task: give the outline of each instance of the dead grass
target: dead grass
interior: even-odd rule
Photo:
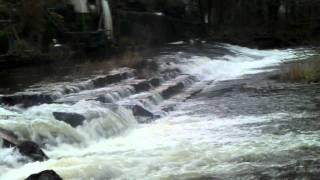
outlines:
[[[282,69],[281,70],[282,73],[280,78],[285,81],[302,82],[310,82],[308,83],[315,82],[320,82],[320,56],[314,56],[309,59],[303,62],[297,62],[286,66]]]
[[[127,67],[134,68],[140,64],[144,61],[144,57],[139,53],[136,51],[131,51],[129,52],[128,52],[119,57],[116,61],[113,62],[117,63],[115,64],[121,67]]]
[[[139,71],[139,74],[146,74],[145,71],[150,71],[154,72],[157,68],[157,64],[155,63],[151,63],[147,60],[137,51],[127,51],[127,52],[117,56],[113,57],[112,58],[100,61],[92,61],[88,59],[88,60],[83,63],[76,66],[73,73],[79,75],[88,75],[93,74],[98,72],[101,73],[106,73],[114,69],[116,69],[122,67],[126,67],[136,69]]]

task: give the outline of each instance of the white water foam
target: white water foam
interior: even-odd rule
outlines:
[[[101,103],[93,101],[81,101],[75,105],[59,104],[46,104],[29,108],[17,117],[15,116],[5,121],[0,121],[0,127],[10,130],[17,133],[21,137],[43,143],[57,144],[65,142],[74,143],[86,143],[108,137],[122,132],[130,127],[138,123],[131,112],[120,106],[102,105]],[[85,123],[77,128],[73,128],[69,125],[63,122],[55,120],[52,112],[59,112],[76,113],[84,116],[86,120]]]
[[[147,180],[158,179],[182,179],[202,176],[214,173],[230,173],[240,170],[237,168],[242,167],[241,158],[251,158],[254,163],[256,157],[266,156],[263,159],[271,158],[277,154],[286,157],[286,152],[295,150],[305,146],[320,146],[319,142],[314,140],[318,137],[314,134],[286,134],[282,135],[264,134],[258,129],[249,132],[240,126],[261,123],[266,123],[272,120],[283,120],[301,115],[277,113],[259,117],[251,116],[234,117],[232,121],[228,118],[222,118],[211,116],[206,117],[174,116],[169,116],[156,123],[142,126],[135,130],[116,138],[101,141],[86,148],[62,144],[59,148],[52,148],[47,154],[54,159],[41,163],[30,163],[19,168],[12,169],[7,173],[3,174],[0,179],[22,179],[31,174],[47,169],[53,169],[65,179],[70,180],[81,180],[92,179],[96,180],[109,179],[143,179]]]
[[[236,46],[229,45],[225,45],[228,49],[232,51],[236,55],[225,55],[225,56],[212,59],[208,57],[194,56],[190,58],[181,58],[176,62],[172,65],[187,74],[194,75],[202,80],[216,80],[216,81],[233,79],[240,78],[244,75],[249,74],[255,74],[261,72],[266,71],[266,69],[261,69],[266,67],[278,65],[286,61],[289,61],[297,57],[294,50],[257,50]],[[177,58],[181,56],[178,54]]]

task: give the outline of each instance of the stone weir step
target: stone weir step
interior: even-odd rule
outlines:
[[[161,113],[158,112],[154,109],[149,107],[144,103],[147,101],[154,101],[152,99],[155,94],[166,94],[166,98],[170,98],[172,96],[181,92],[186,88],[190,86],[196,80],[194,77],[187,75],[181,75],[173,79],[165,82],[160,86],[154,87],[148,92],[141,93],[132,95],[122,99],[123,100],[112,102],[103,102],[95,97],[100,94],[99,93],[103,94],[107,92],[109,88],[94,90],[86,93],[93,93],[91,94],[85,94],[84,97],[87,98],[92,95],[92,100],[101,101],[101,107],[110,108],[119,107],[121,106],[131,110],[133,114],[137,119],[139,123],[147,123],[152,121],[161,117]],[[64,122],[74,127],[81,126],[85,119],[84,115],[73,112],[52,112],[56,120]],[[64,99],[64,103],[69,101],[74,100],[73,102],[78,101],[82,98],[82,100],[91,100],[89,99],[84,99],[78,93],[75,101],[72,96],[68,97],[71,99]],[[119,87],[127,86],[132,88],[132,86],[125,85],[121,84]],[[153,81],[153,79],[150,79],[149,82]],[[130,80],[132,84],[134,81]],[[114,90],[115,86],[114,88],[110,90]],[[160,101],[159,104],[154,105],[160,105]]]
[[[175,78],[170,80],[163,83],[159,86],[154,88],[147,92],[137,93],[139,94],[134,94],[118,102],[121,104],[128,104],[136,102],[137,103],[145,104],[145,102],[149,101],[153,101],[155,105],[159,105],[160,102],[155,102],[157,101],[153,98],[160,96],[162,100],[163,99],[168,99],[177,94],[182,92],[185,88],[189,87],[192,84],[198,80],[193,76],[187,75],[180,75]]]
[[[148,91],[157,87],[169,79],[174,79],[181,73],[173,69],[173,71],[168,71],[164,72],[157,77],[153,77],[149,79],[137,79],[131,78],[121,82],[112,84],[101,88],[83,91],[76,93],[69,94],[65,95],[54,101],[54,103],[59,103],[74,104],[82,100],[94,100],[99,101],[105,103],[114,103],[129,96],[143,92]]]
[[[118,104],[132,109],[134,114],[140,122],[148,122],[159,117],[164,114],[165,114],[160,107],[161,107],[164,100],[172,98],[176,95],[181,93],[190,86],[198,80],[194,77],[189,75],[181,75],[171,80],[164,83],[160,86],[150,91],[137,94],[135,94],[116,103]],[[147,115],[151,113],[153,115]]]
[[[114,84],[116,85],[112,85],[112,87],[106,87],[97,89],[89,90],[82,91],[78,93],[75,93],[63,96],[60,98],[54,101],[53,103],[64,104],[74,104],[80,101],[84,101],[95,100],[103,102],[114,102],[120,99],[128,96],[133,93],[134,93],[134,89],[132,86],[120,84]]]
[[[190,87],[186,88],[182,94],[178,94],[163,102],[159,108],[163,111],[166,112],[172,111],[176,106],[177,104],[177,102],[184,102],[190,99],[192,99],[194,98],[203,91],[205,87],[213,83],[213,81],[200,81],[202,82],[197,82]]]
[[[97,76],[92,79],[87,80],[78,82],[66,83],[55,83],[43,85],[38,85],[27,89],[23,92],[19,92],[14,94],[8,95],[4,95],[0,97],[0,103],[8,106],[21,105],[24,107],[28,107],[41,104],[47,103],[51,103],[57,99],[65,95],[79,92],[92,89],[103,87],[114,83],[118,83],[124,80],[134,77],[136,73],[136,70],[128,68],[123,68],[113,71],[106,75]]]
[[[174,79],[165,83],[154,91],[157,93],[161,95],[163,99],[168,99],[177,94],[181,92],[187,87],[188,87],[196,81],[198,80],[193,76],[189,75],[181,75]]]
[[[105,108],[115,112],[119,109],[124,108],[130,110],[131,110],[132,113],[136,118],[139,123],[144,123],[152,121],[154,119],[160,117],[149,110],[140,105],[126,105],[126,106],[110,103],[101,103],[101,108]],[[75,128],[83,125],[85,121],[89,121],[86,118],[85,114],[82,113],[69,111],[70,112],[62,112],[56,111],[51,114],[54,116],[55,120],[63,122]],[[109,119],[105,119],[106,121]]]
[[[54,103],[59,103],[74,104],[82,100],[94,100],[99,101],[105,103],[112,103],[118,101],[131,95],[137,93],[149,90],[152,88],[159,86],[161,82],[161,80],[157,78],[154,78],[150,79],[141,79],[137,80],[135,79],[130,79],[125,82],[109,86],[102,88],[91,90],[87,90],[76,93],[66,95],[54,101]]]

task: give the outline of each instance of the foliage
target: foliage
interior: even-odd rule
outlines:
[[[29,49],[35,49],[33,48],[41,49],[43,38],[45,32],[48,27],[48,23],[45,16],[45,8],[54,3],[61,2],[58,0],[50,0],[46,1],[40,0],[0,0],[0,18],[3,20],[7,20],[12,23],[1,24],[0,31],[7,32],[14,35],[17,40],[18,40],[17,44],[17,52],[25,48],[24,46],[28,44],[30,46]],[[19,44],[22,46],[18,46]]]

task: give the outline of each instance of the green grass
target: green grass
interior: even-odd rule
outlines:
[[[314,83],[315,82],[320,82],[320,56],[314,56],[312,57],[311,57],[307,60],[303,62],[297,62],[286,66],[280,71],[282,72],[281,79],[285,81],[302,82]]]

